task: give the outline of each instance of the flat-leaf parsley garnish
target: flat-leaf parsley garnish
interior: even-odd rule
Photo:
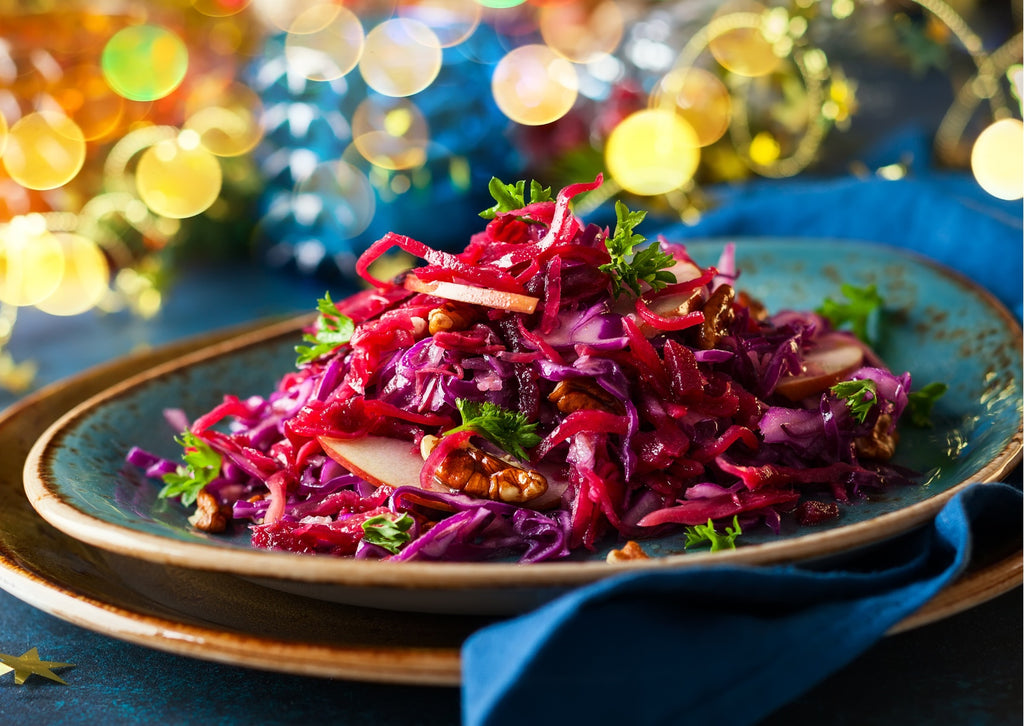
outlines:
[[[200,491],[219,475],[223,458],[207,444],[189,431],[185,432],[174,440],[184,448],[183,458],[184,466],[178,466],[175,472],[162,475],[164,486],[159,493],[159,497],[164,498],[180,497],[181,504],[188,506],[194,504]]]
[[[413,536],[409,533],[414,521],[408,513],[403,513],[396,518],[385,515],[374,516],[364,521],[361,525],[364,533],[363,538],[368,543],[380,546],[394,554],[398,552],[402,546],[411,540]]]
[[[645,237],[634,232],[634,228],[647,216],[645,211],[630,211],[621,201],[617,201],[615,207],[617,221],[613,234],[604,241],[611,258],[610,262],[599,266],[600,270],[611,275],[613,294],[617,297],[626,287],[639,297],[644,291],[641,283],[645,283],[655,291],[677,281],[674,274],[665,269],[674,266],[674,258],[660,249],[657,244],[648,244],[638,250],[637,247],[646,241]]]
[[[294,348],[298,354],[296,365],[301,366],[331,352],[349,341],[354,331],[355,325],[351,318],[339,312],[329,293],[325,293],[324,297],[318,300],[318,314],[314,326],[314,332],[303,334],[303,341],[314,345],[299,345]]]
[[[732,526],[726,526],[724,533],[718,533],[710,517],[706,525],[691,525],[686,527],[685,532],[686,540],[684,545],[687,549],[709,543],[712,552],[724,549],[736,549],[736,538],[743,533],[738,522],[738,516],[734,516]]]
[[[486,438],[498,447],[522,460],[526,460],[528,456],[526,449],[534,447],[541,441],[541,437],[535,432],[537,422],[530,423],[524,414],[504,408],[491,402],[476,402],[465,399],[456,399],[456,406],[462,418],[462,424],[445,432],[446,435],[461,431],[470,430]]]
[[[495,201],[495,205],[481,212],[479,216],[486,219],[494,219],[498,214],[520,210],[527,206],[525,181],[521,180],[513,184],[507,184],[493,176],[488,185],[488,189]],[[538,181],[531,181],[529,204],[553,200],[550,187],[543,187]],[[527,218],[523,221],[532,221]]]
[[[874,381],[867,379],[841,381],[833,385],[830,390],[835,396],[845,401],[851,413],[858,422],[863,423],[871,409],[878,401],[877,387]]]
[[[922,428],[932,427],[931,414],[934,404],[948,389],[948,385],[941,382],[932,382],[908,394],[908,400],[907,413],[910,417],[910,422],[915,426]]]
[[[874,284],[860,287],[847,283],[840,285],[840,291],[846,300],[838,301],[827,296],[816,312],[828,319],[835,329],[848,329],[862,341],[872,343],[875,336],[871,335],[871,322],[881,311],[884,301]]]

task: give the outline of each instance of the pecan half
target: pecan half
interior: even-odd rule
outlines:
[[[196,511],[188,520],[193,527],[201,531],[212,533],[225,532],[229,520],[230,508],[219,503],[217,499],[204,488],[199,492],[196,502],[197,507]]]
[[[699,336],[699,346],[703,349],[710,349],[715,347],[720,339],[728,333],[728,329],[734,318],[734,312],[732,306],[735,296],[734,290],[731,285],[723,284],[718,287],[703,306],[705,319],[701,326]]]
[[[621,549],[612,549],[607,555],[605,560],[609,563],[617,563],[631,561],[651,559],[635,540],[628,540]]]
[[[865,436],[859,437],[854,440],[855,450],[859,457],[883,461],[887,461],[893,456],[898,440],[897,432],[892,428],[892,419],[890,415],[884,413],[879,415],[870,434]]]
[[[566,414],[585,409],[606,411],[621,415],[625,413],[625,408],[622,402],[603,388],[593,378],[573,377],[559,381],[548,396],[548,400],[555,404],[559,411]]]
[[[439,307],[431,310],[428,314],[428,331],[431,335],[443,331],[459,331],[467,329],[480,319],[480,313],[474,306],[456,302],[446,302]]]

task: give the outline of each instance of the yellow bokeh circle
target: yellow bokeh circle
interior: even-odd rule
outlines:
[[[539,27],[543,38],[547,45],[573,62],[588,63],[614,51],[621,41],[624,31],[624,18],[619,5],[611,0],[591,0],[587,2],[563,2],[544,5],[539,11]]]
[[[51,295],[59,286],[64,275],[65,262],[62,247],[54,235],[45,229],[45,224],[32,226],[32,230],[13,223],[0,230],[0,302],[16,306],[31,306]],[[41,223],[42,218],[35,215]]]
[[[410,96],[427,88],[437,76],[442,66],[442,47],[440,41],[431,29],[421,22],[406,18],[394,18],[378,24],[366,34],[364,49],[359,64],[359,70],[367,84],[374,90],[386,96],[399,97]]]
[[[423,165],[427,158],[428,130],[425,118],[417,106],[407,99],[369,97],[360,103],[353,115],[352,122],[353,143],[363,157],[376,166],[391,170],[412,169]]]
[[[66,232],[57,232],[52,235],[62,247],[64,260],[64,271],[60,283],[52,293],[35,304],[37,308],[52,315],[69,316],[80,314],[94,307],[109,290],[110,272],[109,265],[106,257],[95,242],[78,234]]]
[[[729,127],[732,111],[732,100],[728,90],[721,80],[706,70],[691,67],[672,70],[662,78],[652,93],[652,107],[667,110],[672,109],[688,122],[697,135],[699,145],[703,147],[712,144],[723,136]]]
[[[214,155],[226,157],[242,155],[252,150],[263,137],[264,129],[261,120],[262,104],[257,94],[248,87],[239,83],[230,83],[215,95],[201,99],[196,98],[195,103],[186,103],[186,111],[189,115],[184,125],[184,129],[194,131],[199,135],[202,145]]]
[[[504,56],[495,67],[492,76],[492,92],[499,109],[510,119],[523,125],[541,125],[553,122],[565,115],[572,107],[578,96],[578,76],[572,64],[546,45],[528,44],[514,49]]]
[[[700,160],[700,150],[696,133],[686,121],[672,111],[657,109],[649,109],[636,112],[625,118],[610,134],[605,149],[605,163],[610,176],[625,190],[635,194],[649,196],[664,194],[680,188],[692,179]]]
[[[1018,119],[1002,119],[992,124],[982,131],[972,148],[971,159],[971,168],[976,179],[985,191],[995,197],[1005,200],[1016,200],[1024,197],[1024,124]]]
[[[9,129],[2,161],[7,172],[14,181],[29,189],[42,190],[53,189],[64,185],[76,176],[84,164],[86,152],[86,143],[84,134],[75,122],[63,114],[47,111],[30,113],[21,118]]]
[[[167,96],[178,87],[184,78],[188,67],[188,50],[181,38],[165,28],[153,25],[144,24],[124,28],[113,36],[107,43],[101,56],[101,64],[105,80],[115,91],[129,100],[140,101],[153,101]]]
[[[285,40],[285,57],[290,70],[313,81],[327,81],[340,78],[356,67],[362,54],[364,45],[364,31],[359,18],[351,11],[340,5],[324,4],[310,7],[294,19]]]
[[[185,130],[178,138],[160,141],[146,150],[139,160],[136,172],[136,184],[139,196],[154,213],[176,220],[194,216],[206,211],[218,198],[222,183],[222,172],[218,159],[201,145],[197,134]]]

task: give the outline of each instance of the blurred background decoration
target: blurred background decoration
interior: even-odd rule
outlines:
[[[1020,2],[968,0],[672,0],[412,0],[336,2],[329,0],[0,0],[0,386],[20,391],[32,384],[33,361],[15,361],[3,347],[15,333],[19,309],[34,308],[49,315],[156,314],[182,266],[211,262],[266,265],[293,274],[349,283],[357,254],[389,229],[454,249],[479,227],[475,213],[488,206],[487,179],[536,178],[553,187],[605,173],[606,183],[582,202],[582,212],[618,195],[666,216],[691,222],[715,204],[715,189],[755,179],[848,172],[896,179],[926,168],[970,169],[986,192],[1004,201],[1024,197]],[[932,141],[926,157],[868,162],[873,143],[916,123]]]

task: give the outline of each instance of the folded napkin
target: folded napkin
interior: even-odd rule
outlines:
[[[644,573],[614,578],[577,590],[531,613],[481,630],[464,643],[462,705],[464,726],[534,723],[753,723],[804,692],[870,647],[892,626],[917,609],[964,571],[979,543],[987,548],[989,532],[1010,533],[1019,545],[1021,533],[1021,493],[1018,487],[1002,484],[972,485],[949,502],[933,522],[889,551],[827,571],[796,567],[715,567],[668,573]],[[755,184],[719,191],[719,205],[694,226],[674,225],[661,231],[670,239],[721,237],[812,237],[878,242],[913,250],[961,271],[989,290],[1020,319],[1022,315],[1022,219],[1020,202],[1002,202],[987,196],[967,174],[922,174],[896,181],[877,178]]]
[[[987,543],[991,533],[1020,532],[1022,496],[1019,490],[1005,483],[970,486],[952,499],[929,526],[917,532],[878,568],[877,557],[846,563],[841,569],[818,571],[793,566],[713,568],[619,576],[573,592],[525,616],[491,626],[472,635],[463,647],[463,722],[465,726],[544,723],[609,724],[754,723],[818,683],[874,644],[889,628],[919,608],[966,569],[975,548]]]

